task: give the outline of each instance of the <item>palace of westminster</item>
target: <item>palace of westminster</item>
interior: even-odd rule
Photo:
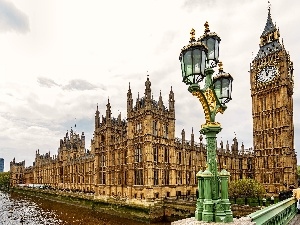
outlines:
[[[93,192],[99,196],[116,196],[140,199],[147,199],[195,194],[197,189],[197,172],[206,166],[206,147],[200,135],[200,143],[195,141],[193,132],[189,140],[185,135],[185,130],[181,131],[181,138],[175,138],[175,99],[172,87],[169,93],[168,107],[164,104],[161,95],[156,102],[151,95],[151,81],[147,78],[143,97],[134,100],[130,86],[127,95],[127,119],[121,119],[121,115],[114,119],[111,114],[111,106],[108,100],[104,115],[100,115],[97,105],[95,116],[94,133],[91,143],[91,150],[86,150],[84,133],[78,134],[71,129],[60,141],[57,155],[42,154],[37,150],[33,166],[25,167],[25,161],[15,163],[15,159],[10,163],[11,185],[24,184],[42,184],[51,186],[55,188]],[[230,174],[230,181],[246,178],[253,178],[263,184],[267,192],[275,194],[286,189],[291,185],[298,186],[296,172],[297,163],[294,147],[293,102],[293,64],[283,44],[279,40],[279,29],[273,24],[269,8],[267,22],[260,38],[260,48],[250,67],[250,77],[252,104],[253,132],[253,148],[244,149],[243,143],[240,148],[237,139],[233,139],[233,145],[220,143],[217,149],[219,172],[225,164]]]

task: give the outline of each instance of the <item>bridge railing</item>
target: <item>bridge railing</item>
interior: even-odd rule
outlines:
[[[287,199],[274,204],[260,210],[248,215],[256,225],[285,225],[289,223],[292,218],[296,215],[297,210],[296,206],[297,200],[293,197]]]

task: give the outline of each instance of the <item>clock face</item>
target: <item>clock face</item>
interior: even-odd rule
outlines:
[[[257,75],[257,81],[264,83],[264,82],[268,82],[274,79],[278,73],[276,67],[274,66],[267,66],[260,70],[260,71]]]

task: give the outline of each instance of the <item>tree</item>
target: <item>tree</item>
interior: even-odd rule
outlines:
[[[0,172],[0,190],[7,190],[9,189],[10,181],[10,173],[8,172]]]
[[[253,179],[243,179],[239,180],[232,182],[229,183],[229,197],[234,198],[236,203],[236,199],[239,198],[245,198],[245,204],[247,204],[247,199],[250,198],[258,198],[262,197],[267,194],[266,193],[264,186],[257,181]]]

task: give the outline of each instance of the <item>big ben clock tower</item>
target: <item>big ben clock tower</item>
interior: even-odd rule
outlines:
[[[267,21],[264,29],[260,37],[259,50],[251,65],[250,72],[251,93],[252,101],[253,133],[253,142],[255,157],[255,179],[264,185],[268,193],[277,193],[288,188],[292,185],[296,185],[296,170],[297,164],[294,146],[293,106],[293,64],[290,59],[290,55],[279,40],[279,29],[273,24],[269,6]]]

